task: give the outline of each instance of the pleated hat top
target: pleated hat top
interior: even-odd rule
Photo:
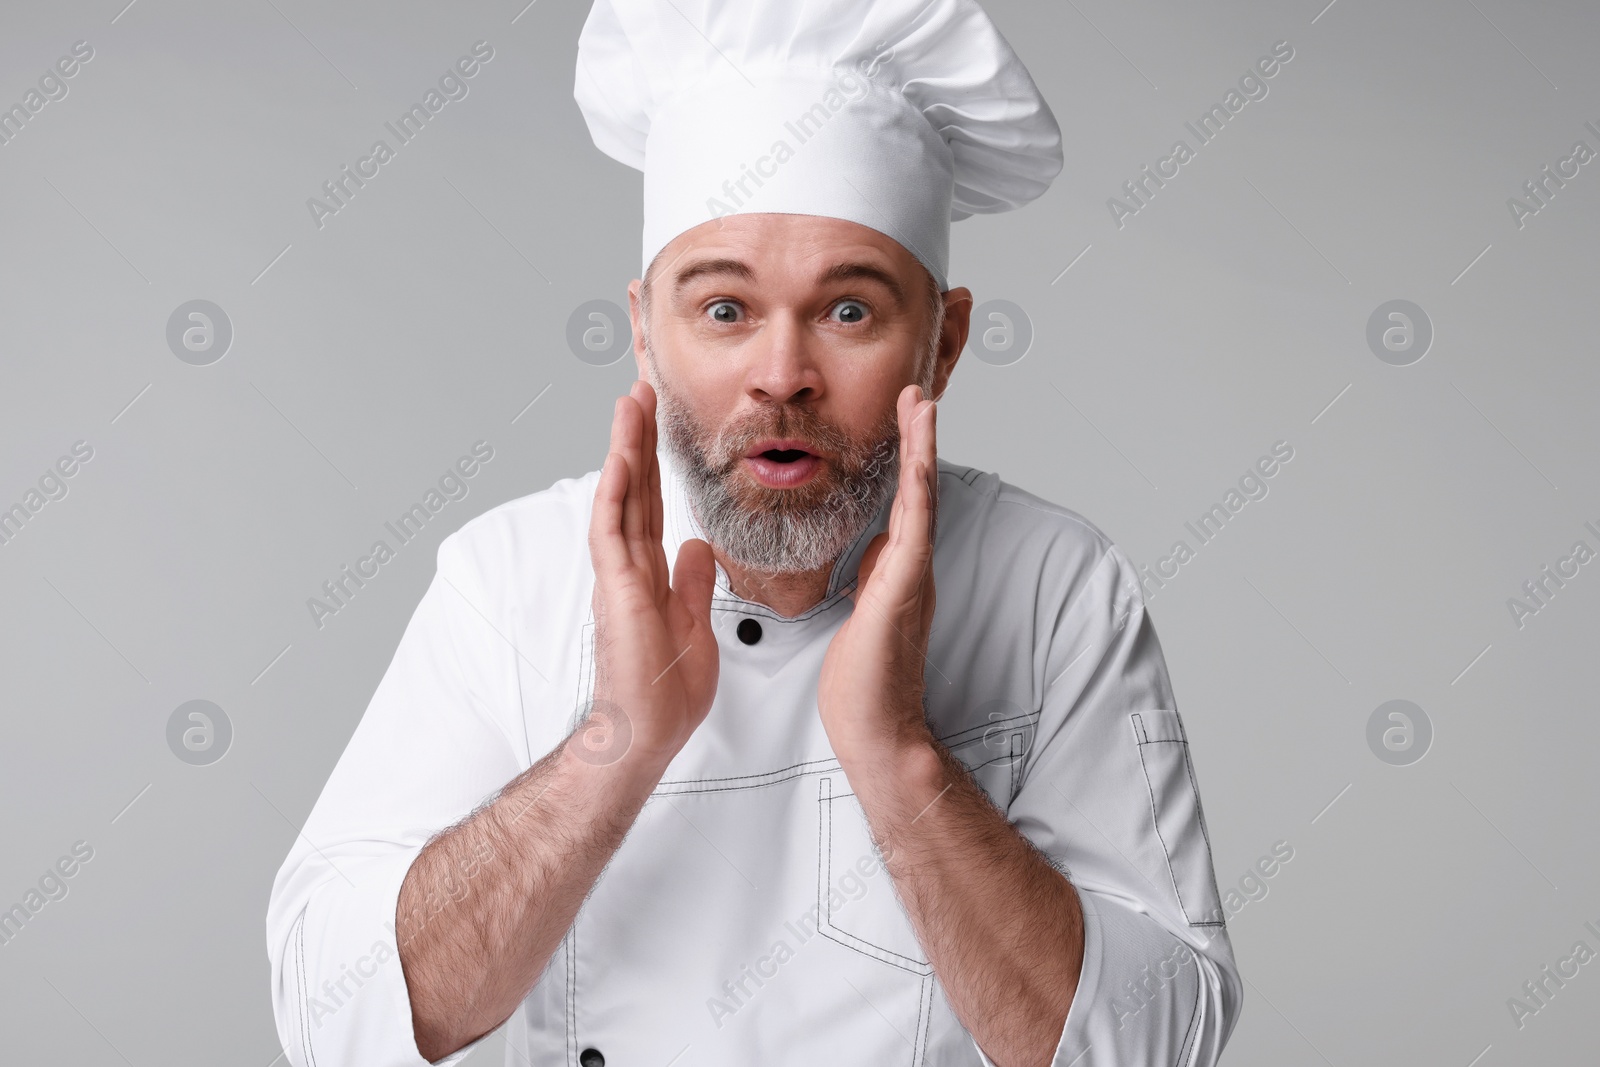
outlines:
[[[950,222],[977,213],[997,213],[1024,205],[1042,194],[1063,167],[1059,126],[1027,70],[983,10],[970,0],[596,0],[580,35],[574,94],[597,148],[643,173],[643,272],[671,239],[712,219],[741,213],[774,212],[836,217],[875,229],[902,244],[947,290]]]

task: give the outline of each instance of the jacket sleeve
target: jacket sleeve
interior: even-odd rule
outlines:
[[[1043,662],[1041,706],[1037,729],[1023,757],[1020,785],[1008,809],[1008,819],[1073,881],[1084,911],[1085,943],[1080,979],[1052,1063],[1056,1067],[1214,1066],[1242,1008],[1242,989],[1219,898],[1194,768],[1161,650],[1132,566],[1110,542],[1090,570],[1040,603],[1036,660]]]
[[[500,679],[516,679],[514,652],[478,607],[484,600],[453,534],[440,545],[437,570],[367,708],[275,879],[265,917],[273,1009],[280,1041],[293,1067],[421,1067],[427,1062],[416,1048],[409,997],[396,945],[396,908],[401,885],[413,860],[433,835],[464,817],[524,769],[516,739],[508,735],[508,696]],[[437,1062],[455,1065],[481,1042],[476,1042]],[[425,904],[433,914],[450,906],[448,895]],[[476,865],[460,872],[455,884],[468,887]]]

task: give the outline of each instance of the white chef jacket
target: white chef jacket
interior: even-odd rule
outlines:
[[[733,594],[720,564],[710,616],[721,654],[718,688],[707,718],[671,763],[537,982],[505,1024],[509,1067],[607,1067],[750,1067],[754,1065],[993,1065],[955,1015],[897,896],[816,711],[817,680],[827,644],[854,608],[849,596],[866,543],[886,526],[892,500],[835,564],[823,601],[794,619]],[[1188,744],[1133,566],[1099,529],[1078,515],[982,472],[941,460],[934,564],[937,598],[926,667],[928,723],[1015,826],[1073,881],[1087,927],[1081,975],[1052,1063],[1057,1067],[1214,1064],[1237,1019],[1243,994],[1224,923]],[[276,877],[265,921],[276,1028],[295,1067],[421,1067],[394,931],[399,886],[429,837],[466,816],[564,739],[593,688],[592,568],[586,540],[598,470],[491,509],[442,541],[433,577],[364,715]],[[666,558],[688,537],[703,536],[666,447],[661,448]],[[756,620],[760,638],[749,644],[736,633],[742,620]],[[456,1065],[478,1042],[437,1062]]]

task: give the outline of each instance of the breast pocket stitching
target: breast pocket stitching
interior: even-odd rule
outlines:
[[[834,925],[829,892],[833,882],[832,866],[833,814],[832,778],[823,775],[818,783],[819,822],[818,899],[819,931],[832,940],[893,966],[920,976],[930,976],[934,970],[928,961],[910,957],[869,941]],[[885,884],[880,891],[893,893],[893,886]],[[886,880],[889,876],[887,870],[880,872]],[[905,920],[909,928],[909,916]]]
[[[1179,907],[1190,926],[1224,926],[1223,912],[1215,879],[1211,848],[1180,715],[1174,709],[1156,709],[1129,715],[1150,801],[1153,825],[1164,854]],[[1198,842],[1185,830],[1191,818],[1201,832]],[[1202,908],[1199,920],[1191,914],[1191,907]]]

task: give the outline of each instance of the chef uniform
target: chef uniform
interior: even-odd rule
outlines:
[[[848,617],[865,546],[887,526],[892,499],[833,565],[823,601],[793,619],[734,594],[720,564],[710,613],[721,665],[709,715],[672,761],[538,980],[504,1026],[508,1067],[743,1067],[796,1064],[994,1067],[954,1013],[908,918],[817,713],[817,681],[827,645]],[[1189,746],[1133,566],[1094,524],[990,474],[940,459],[934,569],[937,600],[925,667],[927,722],[1005,816],[1075,885],[1085,917],[1082,971],[1052,1062],[1057,1067],[1214,1064],[1239,1015],[1242,989],[1223,919]],[[701,0],[599,0],[581,37],[577,96],[599,147],[645,170],[645,266],[673,236],[720,213],[773,210],[847,218],[895,237],[946,285],[949,220],[1032,200],[1061,167],[1056,123],[1014,53],[971,0],[817,0],[801,5]],[[492,509],[442,541],[430,583],[372,700],[274,882],[266,921],[275,1019],[288,1060],[297,1067],[421,1065],[394,927],[400,884],[421,849],[561,743],[594,699],[593,571],[586,541],[598,470]],[[702,531],[671,451],[660,445],[666,558]],[[808,137],[778,161],[783,124],[809,113]],[[482,869],[475,861],[454,876],[448,893],[469,894]],[[429,915],[452,906],[444,894],[423,905]],[[480,1040],[437,1062],[456,1065]]]

